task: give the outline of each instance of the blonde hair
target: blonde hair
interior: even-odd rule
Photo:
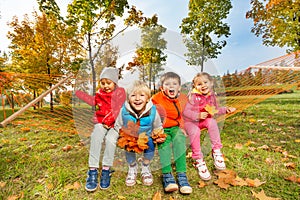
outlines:
[[[131,87],[127,89],[127,97],[128,99],[129,95],[135,92],[142,92],[146,93],[146,94],[150,100],[151,96],[151,91],[150,89],[145,82],[137,80],[136,82],[135,80]]]
[[[214,80],[210,74],[206,72],[199,72],[201,73],[197,73],[194,77],[192,81],[192,87],[194,88],[195,81],[199,78],[204,77],[202,76],[206,76],[208,79],[208,80],[212,82],[214,86]]]

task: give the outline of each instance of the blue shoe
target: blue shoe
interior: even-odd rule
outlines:
[[[192,188],[188,182],[186,175],[186,173],[184,172],[180,172],[182,173],[177,173],[178,184],[180,189],[180,193],[184,194],[188,194],[192,193]]]
[[[163,179],[163,183],[164,191],[167,192],[172,192],[178,190],[178,185],[177,185],[175,180],[172,174],[170,173],[164,173],[162,179]]]
[[[101,189],[105,189],[109,188],[110,184],[111,175],[113,171],[109,170],[102,170],[100,181],[100,187]]]
[[[97,188],[98,182],[97,178],[98,180],[98,170],[96,169],[94,170],[89,170],[88,173],[88,177],[86,181],[86,184],[85,189],[90,192],[92,192],[96,190]]]

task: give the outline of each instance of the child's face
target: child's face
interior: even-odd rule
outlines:
[[[148,96],[145,92],[141,91],[133,91],[128,97],[128,99],[129,103],[136,113],[138,113],[138,114],[144,111],[147,103],[149,101],[149,97]]]
[[[112,92],[115,88],[115,83],[109,79],[104,78],[100,80],[100,86],[103,91],[107,93],[108,93]]]
[[[198,91],[204,95],[210,94],[208,93],[212,90],[213,86],[213,82],[209,80],[207,76],[203,76],[196,78],[194,82],[194,86]]]
[[[164,93],[170,98],[176,98],[181,88],[179,81],[177,78],[169,78],[165,80],[162,85],[162,88],[161,88]]]

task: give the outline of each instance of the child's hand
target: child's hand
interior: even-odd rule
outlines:
[[[226,111],[226,113],[232,113],[236,111],[236,108],[232,107],[228,107]]]
[[[207,118],[208,116],[208,112],[200,112],[198,116],[199,120],[202,120]]]
[[[154,141],[157,143],[163,143],[164,142],[166,138],[158,138]]]
[[[107,126],[109,125],[103,124],[103,126],[105,129],[109,129],[111,127]]]
[[[188,136],[187,131],[186,133],[185,129],[181,129],[181,130],[185,136]]]

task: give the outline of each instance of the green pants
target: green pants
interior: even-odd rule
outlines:
[[[167,135],[166,139],[164,143],[158,145],[158,150],[160,158],[160,162],[162,167],[162,173],[168,173],[172,172],[171,162],[172,160],[172,151],[175,163],[176,168],[176,172],[186,172],[186,137],[178,126],[177,126],[169,128],[165,128],[164,131]]]

